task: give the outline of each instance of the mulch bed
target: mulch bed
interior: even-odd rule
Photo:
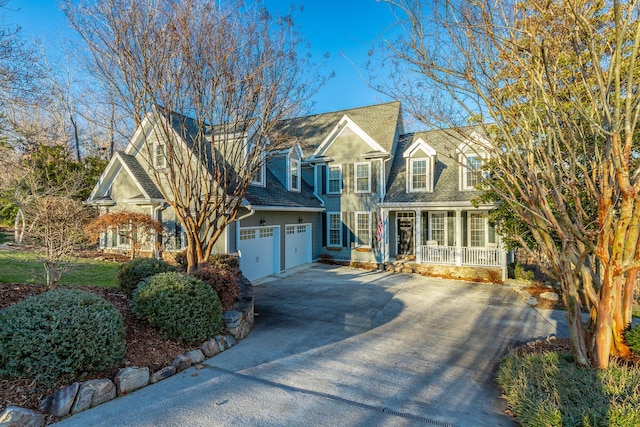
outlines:
[[[115,306],[122,313],[126,331],[126,349],[124,365],[120,367],[135,366],[148,366],[152,373],[172,363],[176,355],[191,349],[174,342],[163,339],[162,334],[147,323],[135,317],[130,308],[125,295],[117,289],[111,288],[99,288],[87,286],[76,286],[72,288],[85,290],[100,295]],[[30,380],[11,380],[0,378],[0,413],[7,406],[19,406],[25,408],[37,409],[41,400],[59,388],[69,384],[59,384],[47,389],[34,383]],[[0,284],[0,310],[28,297],[41,293],[46,290],[44,286],[17,284]],[[97,378],[108,378],[113,379],[118,370],[109,371],[79,379],[80,381]],[[47,423],[55,421],[52,417],[47,417]]]

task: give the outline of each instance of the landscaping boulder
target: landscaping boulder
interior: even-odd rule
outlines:
[[[143,387],[149,383],[149,367],[144,367],[140,368],[136,367],[129,367],[120,370],[116,376],[114,381],[117,388],[117,394],[120,395],[126,394]]]
[[[218,343],[215,339],[211,339],[211,340],[206,341],[201,345],[200,349],[204,355],[205,357],[209,358],[214,356],[220,353],[221,349]]]
[[[74,403],[71,409],[71,413],[76,413],[104,403],[115,398],[116,394],[116,387],[109,379],[97,379],[81,383]]]
[[[68,415],[75,400],[80,384],[76,382],[71,385],[62,388],[57,392],[50,395],[43,399],[39,407],[40,411],[59,417]]]
[[[191,357],[189,356],[188,352],[187,352],[177,355],[172,364],[176,369],[177,372],[183,371],[192,365]]]
[[[165,367],[151,375],[150,381],[152,384],[156,383],[173,375],[177,372],[176,367],[172,365]]]
[[[192,364],[196,364],[201,362],[204,361],[205,357],[202,351],[198,349],[190,351],[187,354],[189,355]]]
[[[42,427],[45,422],[43,414],[35,411],[14,406],[8,406],[0,415],[0,427]]]

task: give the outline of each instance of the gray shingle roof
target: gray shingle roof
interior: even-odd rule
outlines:
[[[322,209],[322,205],[318,199],[314,197],[312,188],[301,179],[302,188],[300,192],[291,192],[280,182],[272,172],[267,169],[266,176],[267,187],[254,186],[250,185],[245,197],[252,207],[261,207],[276,206],[288,208],[311,208]]]
[[[392,151],[397,126],[401,123],[401,104],[398,100],[393,102],[332,112],[284,120],[278,130],[291,139],[291,145],[298,141],[305,157],[310,156],[319,146],[340,121],[345,114],[388,152]]]
[[[400,137],[391,169],[384,203],[420,203],[462,201],[469,201],[482,193],[478,191],[459,191],[459,165],[454,159],[457,148],[464,139],[465,132],[469,133],[476,128],[461,128],[457,131],[447,130],[437,130],[407,134]],[[435,168],[433,192],[416,192],[406,193],[406,180],[407,176],[406,163],[403,152],[420,137],[435,150],[437,160]]]
[[[150,177],[134,156],[126,154],[123,152],[119,152],[118,154],[131,172],[132,172],[133,176],[142,187],[151,199],[163,199],[163,195],[153,182]]]

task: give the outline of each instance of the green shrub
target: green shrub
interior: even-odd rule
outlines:
[[[569,353],[550,353],[534,354],[522,357],[511,355],[504,359],[499,368],[497,380],[517,421],[523,426],[640,426],[640,367],[628,366],[612,361],[607,369],[603,370],[578,367]]]
[[[627,344],[631,350],[635,355],[640,356],[640,326],[636,326],[625,333],[625,340]]]
[[[78,290],[60,289],[40,294],[29,298],[0,311],[0,375],[10,377],[31,378],[46,384],[61,380],[68,380],[79,374],[86,372],[98,372],[115,367],[122,361],[125,351],[125,331],[121,314],[114,306],[95,294]]]
[[[217,294],[223,311],[228,311],[233,309],[240,291],[238,284],[238,276],[237,269],[232,269],[218,265],[205,264],[199,267],[191,275],[195,277],[210,286]]]
[[[162,331],[166,339],[176,340],[188,345],[199,343],[216,335],[222,328],[220,303],[216,294],[211,287],[196,278],[176,272],[159,273],[141,282],[133,296],[133,310],[138,317],[146,319],[152,326],[156,327]]]
[[[535,279],[535,274],[534,272],[530,270],[526,270],[520,263],[517,263],[513,264],[513,278],[517,280],[526,280],[531,281]]]
[[[138,258],[123,264],[119,267],[116,273],[116,282],[120,289],[130,298],[138,285],[141,281],[156,274],[165,272],[176,271],[176,268],[161,260],[153,258]]]

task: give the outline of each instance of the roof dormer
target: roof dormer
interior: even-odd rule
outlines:
[[[437,154],[435,150],[421,138],[417,138],[403,153],[403,157],[405,158],[407,175],[406,192],[432,192],[434,185],[434,176],[435,166],[437,162]]]

